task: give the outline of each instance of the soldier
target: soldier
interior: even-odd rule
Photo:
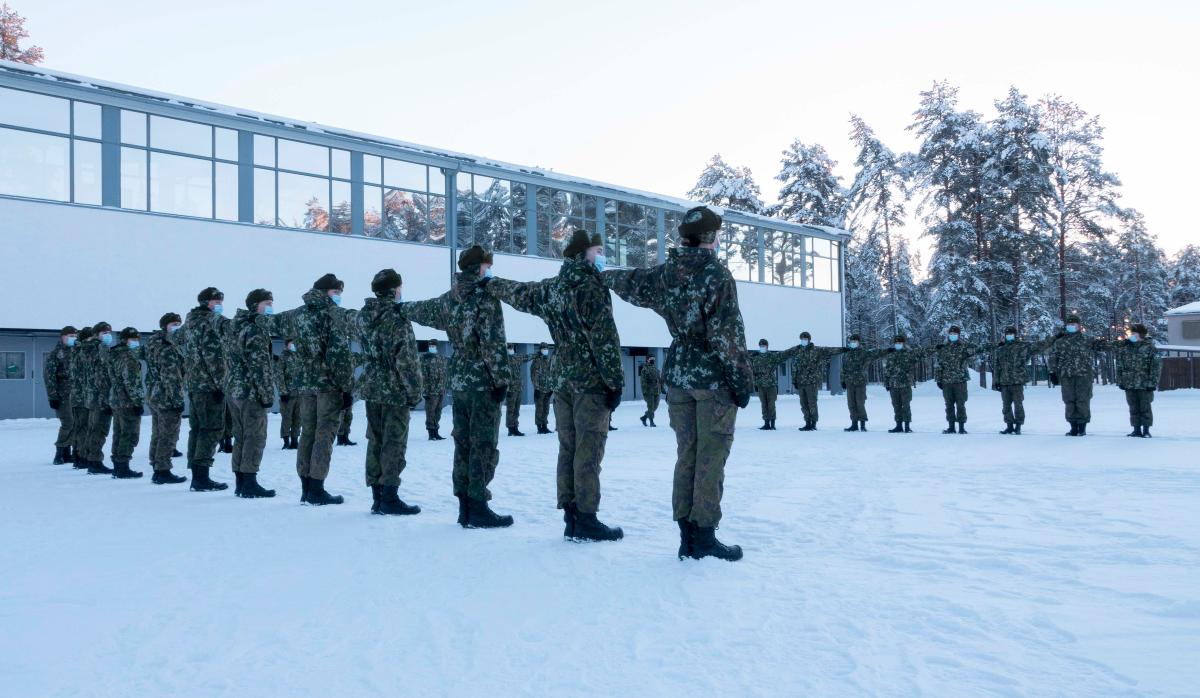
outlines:
[[[828,373],[828,361],[830,357],[842,353],[843,347],[819,347],[812,344],[811,335],[808,331],[803,331],[799,336],[798,348],[794,356],[792,371],[792,383],[799,397],[805,424],[799,431],[815,431],[819,420],[818,399],[818,392]]]
[[[410,322],[396,310],[402,302],[402,277],[391,268],[377,272],[371,283],[373,297],[366,299],[358,319],[365,370],[359,382],[361,396],[366,402],[367,426],[367,449],[365,465],[366,484],[371,488],[373,498],[372,513],[382,515],[414,515],[420,513],[420,507],[408,504],[399,498],[398,491],[405,465],[411,411],[422,399],[422,377],[415,337]]]
[[[506,398],[506,424],[508,436],[525,436],[519,429],[519,414],[523,395],[524,379],[522,365],[532,360],[535,356],[523,354],[519,355],[515,353],[515,345],[508,345],[507,354],[512,380]]]
[[[908,348],[905,335],[897,334],[893,341],[893,347],[887,350],[884,372],[884,382],[891,398],[894,412],[895,426],[889,433],[911,433],[911,411],[912,389],[915,383],[913,367],[928,354],[928,350]]]
[[[599,235],[576,229],[565,249],[559,275],[545,281],[522,283],[496,277],[487,290],[520,311],[533,314],[545,321],[556,347],[555,364],[555,412],[558,429],[557,506],[564,511],[564,537],[595,541],[614,541],[623,538],[622,528],[608,526],[596,518],[601,497],[600,473],[608,432],[608,421],[613,410],[619,405],[624,378],[621,366],[620,342],[613,316],[611,296],[598,276],[605,266],[603,242]]]
[[[113,477],[119,479],[142,478],[143,472],[130,470],[129,463],[140,438],[140,428],[145,397],[140,360],[140,334],[136,328],[126,327],[120,332],[119,342],[109,353],[110,398],[109,402],[113,417],[113,433],[111,458],[113,465]]]
[[[89,461],[88,474],[112,474],[113,470],[104,465],[103,448],[108,436],[112,421],[113,414],[109,400],[111,381],[108,362],[110,348],[116,345],[116,336],[112,332],[110,323],[101,322],[93,326],[95,341],[85,359],[90,364],[87,370],[88,380],[86,388],[86,399],[89,409],[89,417],[87,443],[87,454]]]
[[[662,377],[656,367],[656,360],[654,356],[649,356],[639,370],[640,383],[646,405],[646,411],[640,420],[644,426],[656,427],[654,419],[663,389]]]
[[[197,295],[198,305],[188,312],[181,332],[184,338],[185,376],[189,403],[189,431],[187,449],[188,468],[192,471],[190,490],[198,492],[226,490],[228,484],[210,479],[210,471],[222,434],[225,409],[225,388],[227,376],[226,344],[221,317],[224,294],[215,287],[207,287]]]
[[[1063,332],[1059,333],[1050,347],[1048,361],[1050,385],[1061,385],[1066,419],[1072,428],[1066,436],[1086,436],[1086,427],[1091,418],[1090,408],[1094,376],[1094,352],[1108,348],[1108,343],[1101,339],[1092,339],[1087,337],[1078,316],[1068,316]]]
[[[1139,323],[1132,326],[1127,339],[1116,346],[1117,379],[1119,387],[1125,391],[1130,413],[1130,421],[1133,431],[1127,436],[1146,438],[1151,437],[1150,428],[1153,424],[1152,402],[1161,378],[1162,360],[1153,340],[1148,337],[1149,332],[1145,325]]]
[[[447,332],[455,350],[448,364],[449,385],[453,393],[453,435],[454,443],[453,490],[459,501],[459,524],[466,528],[491,528],[512,526],[513,516],[496,514],[488,505],[491,494],[487,486],[494,477],[499,455],[497,448],[501,407],[512,377],[507,355],[502,308],[498,299],[485,291],[491,279],[492,254],[476,244],[460,253],[458,260],[459,273],[451,290],[434,299],[404,304],[399,309],[409,320]]]
[[[280,436],[283,442],[283,450],[297,450],[300,430],[299,411],[300,397],[295,393],[297,370],[295,364],[295,342],[289,335],[285,340],[281,354],[274,360],[274,372],[276,385],[279,392],[280,412],[281,419]]]
[[[1003,341],[995,348],[992,387],[1002,395],[1002,414],[1007,427],[1000,434],[1020,435],[1025,416],[1023,405],[1024,386],[1029,380],[1028,367],[1033,356],[1044,350],[1051,340],[1044,342],[1028,342],[1020,338],[1017,328],[1011,325],[1005,329]]]
[[[630,304],[651,309],[663,317],[673,340],[665,373],[670,421],[678,442],[673,489],[673,515],[680,528],[679,558],[712,556],[731,561],[742,558],[741,547],[724,545],[714,535],[720,520],[725,464],[732,446],[737,409],[746,407],[755,384],[745,347],[743,320],[738,306],[736,283],[727,268],[719,260],[715,251],[722,218],[704,205],[688,210],[678,230],[683,247],[670,250],[666,263],[647,269],[605,271],[604,283]]]
[[[310,290],[303,294],[304,305],[292,311],[290,319],[295,331],[297,374],[296,393],[300,394],[301,437],[297,455],[296,468],[302,484],[302,502],[314,505],[342,504],[345,499],[340,495],[331,495],[323,487],[329,472],[333,445],[339,425],[342,411],[353,404],[353,363],[347,325],[339,310],[344,283],[330,272],[319,278]]]
[[[759,430],[775,430],[776,412],[776,403],[778,395],[778,368],[781,364],[794,356],[800,345],[798,345],[782,352],[769,353],[769,342],[765,338],[759,340],[757,354],[750,354],[750,362],[755,378],[756,392],[759,394],[764,425]]]
[[[970,344],[961,341],[961,329],[957,326],[950,326],[947,335],[947,342],[938,345],[933,353],[937,361],[935,372],[936,385],[942,391],[945,405],[945,414],[948,426],[942,434],[954,434],[957,423],[957,434],[966,434],[965,425],[967,418],[965,404],[968,398],[968,391],[967,387],[968,371],[967,363],[970,358],[987,350],[986,346]]]
[[[427,351],[421,355],[421,364],[426,426],[429,440],[445,440],[440,434],[440,420],[442,413],[447,381],[447,371],[445,359],[439,355],[437,340],[430,339],[428,343]]]
[[[150,462],[154,472],[151,481],[155,485],[184,483],[187,478],[173,474],[171,459],[176,450],[184,406],[185,360],[178,341],[182,319],[177,313],[169,312],[160,317],[159,328],[147,341],[144,351],[147,365],[147,402],[152,414],[152,431],[150,447]]]
[[[865,405],[867,398],[866,388],[868,381],[867,370],[871,362],[886,354],[886,350],[868,350],[861,347],[861,337],[857,334],[853,334],[848,338],[847,347],[841,351],[843,358],[840,375],[841,387],[846,390],[847,402],[851,419],[851,425],[843,430],[848,432],[867,431],[866,422],[868,417]]]
[[[531,381],[534,387],[535,413],[535,423],[537,430],[537,434],[548,434],[552,433],[548,426],[550,406],[554,393],[554,372],[548,344],[540,343],[532,362],[530,371]]]
[[[90,415],[87,399],[88,387],[90,380],[90,353],[96,341],[91,327],[84,327],[78,331],[77,340],[70,353],[69,375],[70,389],[69,393],[74,423],[72,438],[73,469],[87,469],[90,464],[88,448]]]
[[[43,380],[49,405],[56,412],[60,425],[55,442],[56,451],[53,460],[54,466],[75,462],[72,453],[74,423],[70,379],[70,366],[72,349],[76,346],[78,339],[78,331],[72,326],[66,326],[60,331],[59,340],[54,349],[47,355],[43,369]]]
[[[246,307],[238,310],[232,323],[231,332],[232,337],[228,352],[229,360],[229,401],[233,416],[233,450],[231,464],[235,477],[235,495],[244,498],[270,498],[275,496],[275,490],[262,488],[257,479],[267,436],[267,414],[274,402],[275,389],[271,361],[271,340],[269,316],[273,314],[273,296],[270,291],[261,288],[250,291],[245,301]]]

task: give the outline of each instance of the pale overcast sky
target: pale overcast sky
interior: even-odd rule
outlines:
[[[1124,180],[1124,204],[1140,209],[1168,252],[1199,239],[1190,214],[1195,195],[1191,165],[1200,159],[1195,133],[1200,79],[1200,1],[841,2],[640,1],[414,2],[271,0],[176,2],[157,0],[8,0],[27,19],[33,42],[46,49],[46,67],[557,171],[676,196],[686,193],[713,152],[752,169],[767,201],[775,199],[779,154],[794,138],[825,145],[849,181],[854,153],[847,140],[849,113],[859,112],[896,151],[913,147],[906,130],[920,91],[942,77],[960,86],[963,105],[984,112],[1014,84],[1032,97],[1059,92],[1101,117],[1106,130],[1107,164]]]

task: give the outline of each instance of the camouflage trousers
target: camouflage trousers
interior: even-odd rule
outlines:
[[[140,440],[140,429],[142,418],[142,408],[114,408],[112,418],[113,425],[112,429],[113,435],[111,447],[111,459],[113,464],[128,464],[132,458],[135,449]]]
[[[409,432],[410,416],[410,409],[406,406],[373,401],[366,402],[367,429],[367,450],[365,464],[366,486],[380,485],[395,488],[401,484],[401,475],[406,466],[406,452]]]
[[[944,383],[942,389],[945,407],[945,415],[947,422],[965,423],[967,419],[965,404],[968,398],[968,385],[964,382]]]
[[[171,459],[178,441],[182,417],[182,409],[152,410],[150,453],[150,463],[155,471],[163,471],[170,470],[172,466]]]
[[[299,410],[301,399],[297,396],[284,396],[280,395],[280,414],[281,418],[280,437],[284,439],[289,438],[298,439],[300,432]]]
[[[77,403],[72,406],[72,415],[73,427],[71,436],[74,452],[87,460],[87,454],[89,431],[90,411],[84,404]]]
[[[560,510],[573,503],[582,513],[597,513],[600,501],[600,474],[608,433],[610,411],[605,404],[605,395],[594,393],[568,393],[558,392],[555,399],[555,410],[559,449],[557,469],[557,505]]]
[[[444,393],[438,393],[424,396],[425,424],[427,430],[438,430],[440,427],[440,421],[442,414],[444,403]]]
[[[56,411],[56,415],[60,422],[60,426],[56,437],[55,444],[56,448],[62,448],[72,446],[74,442],[74,432],[75,424],[74,415],[75,409],[70,399],[69,394],[61,399],[59,407]]]
[[[770,386],[758,389],[762,415],[764,421],[772,420],[776,419],[776,404],[778,396],[778,386]]]
[[[716,527],[722,517],[721,506],[725,464],[732,447],[737,410],[732,394],[726,390],[681,389],[669,386],[667,396],[670,424],[677,438],[677,459],[674,472],[672,503],[674,520],[689,520],[701,527]]]
[[[233,422],[233,449],[231,465],[233,473],[258,473],[266,443],[268,414],[267,409],[254,399],[231,399]]]
[[[909,386],[888,388],[894,414],[894,420],[899,423],[908,423],[912,421],[911,405],[912,397],[912,388]]]
[[[230,398],[226,397],[224,407],[222,430],[220,437],[222,440],[232,438],[233,430],[233,418],[232,414],[233,410]]]
[[[353,419],[353,403],[351,406],[343,409],[340,416],[340,420],[337,435],[343,437],[349,437],[350,432]]]
[[[1024,384],[999,386],[1002,402],[1002,408],[1003,418],[1006,424],[1024,425],[1025,420],[1025,413],[1023,405],[1024,393]]]
[[[454,391],[452,404],[454,452],[452,480],[454,495],[465,495],[472,499],[486,501],[492,497],[487,487],[494,477],[499,455],[497,448],[499,429],[501,403],[493,399],[489,391]]]
[[[342,409],[340,392],[328,392],[302,394],[300,408],[301,434],[297,451],[296,467],[298,475],[323,481],[328,476],[334,441],[340,424]]]
[[[1125,392],[1130,414],[1130,425],[1136,427],[1148,427],[1153,426],[1153,419],[1152,404],[1154,397],[1154,391],[1147,389],[1127,389]]]
[[[803,416],[806,422],[811,422],[815,424],[819,419],[818,400],[819,384],[811,384],[809,385],[796,386],[796,388],[802,410]]]
[[[217,447],[223,431],[223,422],[225,411],[224,400],[218,400],[215,392],[204,391],[189,394],[189,431],[187,449],[188,468],[203,467],[211,467]]]
[[[547,429],[551,403],[554,397],[554,393],[550,391],[535,390],[534,398],[535,406],[535,424],[538,428]]]
[[[647,393],[644,397],[646,405],[646,411],[643,417],[653,418],[656,412],[660,402],[660,393],[656,391],[653,394]]]
[[[851,421],[869,421],[865,404],[867,400],[866,384],[848,384],[845,386],[847,402]]]
[[[506,403],[505,422],[507,428],[518,428],[522,396],[521,385],[510,385],[506,398]]]
[[[100,462],[104,460],[103,448],[109,434],[112,421],[112,414],[105,414],[104,408],[95,407],[88,410],[88,420],[87,433],[85,437],[85,455],[89,460]]]
[[[1060,382],[1062,398],[1065,408],[1065,418],[1070,423],[1078,422],[1089,423],[1091,418],[1090,403],[1093,391],[1093,383],[1091,375],[1062,377]]]

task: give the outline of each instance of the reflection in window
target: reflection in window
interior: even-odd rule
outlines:
[[[446,245],[446,197],[432,195],[427,197],[427,214],[426,218],[428,229],[427,243],[432,244]]]
[[[725,263],[735,279],[746,281],[758,281],[759,252],[758,247],[758,233],[755,227],[737,224],[726,221],[719,232],[720,246],[719,256]]]
[[[332,184],[332,204],[330,210],[329,232],[348,234],[352,232],[351,183],[334,180]]]
[[[25,352],[0,352],[0,379],[13,380],[22,380],[26,379]]]
[[[66,134],[70,133],[70,102],[65,99],[0,87],[0,123],[29,128]]]
[[[73,169],[74,201],[81,204],[102,205],[101,166],[101,147],[99,143],[77,140],[74,144],[74,164]]]
[[[384,230],[382,211],[382,188],[377,186],[364,185],[364,234],[373,237],[382,237]]]
[[[657,263],[657,208],[612,200],[606,200],[604,206],[605,225],[604,229],[605,255],[614,265],[630,267],[646,267]]]
[[[205,218],[212,217],[212,164],[210,160],[152,152],[150,156],[150,211]]]
[[[254,173],[254,213],[253,218],[255,223],[263,225],[278,225],[278,220],[276,214],[276,200],[275,171],[255,168]],[[257,157],[258,149],[256,144],[255,152]]]
[[[69,194],[69,142],[66,138],[0,128],[0,194],[67,201]]]
[[[147,117],[145,113],[122,110],[120,115],[121,137],[121,142],[129,145],[146,146]]]
[[[270,167],[275,167],[275,139],[271,137],[255,134],[253,138],[253,158],[255,166]]]
[[[207,157],[212,157],[212,127],[202,124],[152,115],[150,119],[150,143],[152,148],[178,152]]]
[[[147,192],[146,151],[134,148],[122,147],[121,152],[120,170],[121,174],[121,189],[120,206],[124,208],[142,210],[147,208]]]
[[[217,127],[215,131],[216,158],[225,160],[237,161],[239,152],[238,132],[234,130]]]
[[[390,189],[384,194],[383,230],[381,236],[390,239],[397,240],[420,241],[424,234],[424,220],[423,213],[416,200],[419,196],[406,191]]]
[[[215,218],[222,220],[237,221],[239,212],[239,195],[238,166],[229,163],[217,162],[215,166]]]
[[[427,191],[427,166],[396,160],[388,158],[384,160],[384,184],[391,188],[399,188],[422,192]]]
[[[282,226],[295,228],[325,231],[329,227],[328,188],[328,179],[278,172],[278,218]]]
[[[277,143],[279,168],[324,176],[329,176],[329,149],[325,147],[283,139],[278,139]]]
[[[101,109],[98,105],[75,101],[74,106],[74,114],[73,131],[75,136],[86,138],[101,139]]]

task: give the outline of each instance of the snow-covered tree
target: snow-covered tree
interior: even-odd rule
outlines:
[[[1116,242],[1121,255],[1118,261],[1118,297],[1127,322],[1143,323],[1151,327],[1163,324],[1164,314],[1168,307],[1168,270],[1164,253],[1157,245],[1155,237],[1146,230],[1144,217],[1140,212],[1129,210],[1123,218]]]
[[[845,216],[845,201],[846,193],[839,177],[833,171],[837,164],[820,144],[806,145],[797,138],[783,153],[780,172],[775,178],[782,183],[779,195],[779,202],[771,210],[772,214],[793,222],[836,227],[842,227]]]
[[[1168,306],[1174,308],[1193,302],[1200,301],[1200,248],[1195,245],[1188,245],[1183,248],[1171,259],[1169,267],[1169,288],[1170,292]]]
[[[708,163],[694,186],[688,193],[688,197],[696,201],[738,211],[757,214],[763,213],[766,207],[761,198],[761,192],[749,169],[744,167],[736,168],[726,163],[720,155],[716,154]]]
[[[44,52],[40,47],[34,46],[22,49],[19,42],[30,36],[24,26],[26,20],[6,3],[0,5],[0,59],[33,65],[42,62],[44,58]]]

